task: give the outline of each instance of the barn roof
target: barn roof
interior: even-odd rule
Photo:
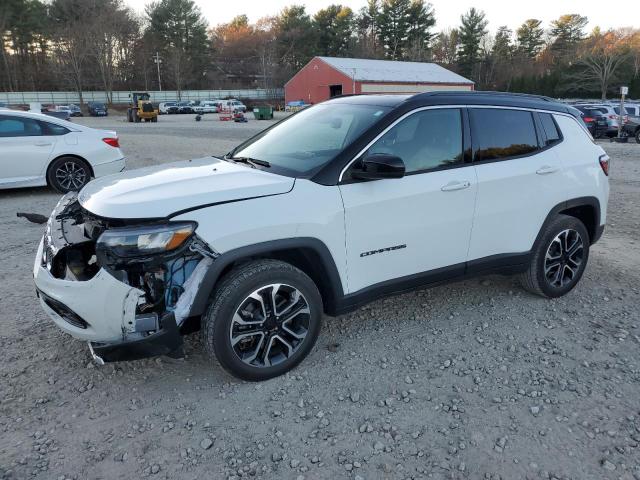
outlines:
[[[357,81],[386,82],[413,83],[436,83],[459,84],[473,84],[474,82],[434,63],[396,61],[329,57],[317,57],[349,77]]]

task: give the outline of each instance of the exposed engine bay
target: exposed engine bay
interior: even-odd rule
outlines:
[[[43,246],[42,265],[56,279],[74,282],[86,282],[92,280],[103,269],[120,282],[143,292],[138,298],[134,318],[123,318],[122,340],[153,334],[161,328],[161,320],[168,312],[173,314],[176,324],[179,328],[189,316],[191,304],[205,273],[218,254],[211,249],[193,232],[196,226],[167,223],[166,219],[138,221],[100,218],[85,210],[78,201],[75,194],[69,194],[62,198],[48,222]],[[145,250],[140,248],[141,241]]]

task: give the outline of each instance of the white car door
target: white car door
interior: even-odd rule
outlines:
[[[45,169],[54,147],[57,137],[47,135],[43,123],[32,118],[0,114],[0,186],[6,187],[17,186],[24,184],[35,185],[44,183]]]
[[[361,155],[389,154],[400,157],[405,164],[406,174],[403,178],[368,181],[350,180],[350,172],[359,165],[357,160],[345,173],[340,189],[344,202],[349,293],[383,282],[400,279],[421,282],[462,274],[468,251],[476,191],[475,168],[464,160],[463,125],[462,110],[455,108],[430,108],[413,112],[391,127]]]
[[[544,221],[551,210],[566,198],[566,185],[563,180],[562,165],[553,146],[562,141],[551,115],[540,113],[545,124],[536,121],[536,113],[525,110],[477,107],[469,109],[471,132],[474,144],[474,160],[478,181],[478,192],[473,230],[469,254],[470,266],[477,260],[479,266],[490,257],[500,255],[507,261],[509,256],[518,264],[518,256],[529,252]],[[550,131],[547,135],[543,135],[543,129]]]

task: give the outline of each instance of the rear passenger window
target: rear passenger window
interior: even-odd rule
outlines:
[[[470,115],[475,152],[474,153],[474,161],[494,160],[525,155],[535,152],[539,147],[532,113],[527,111],[504,109],[477,109],[470,109]]]
[[[38,121],[29,118],[19,117],[10,117],[0,116],[0,137],[13,137],[36,136],[42,135],[42,130]]]
[[[554,144],[560,141],[561,137],[556,124],[551,114],[541,113],[539,115],[544,131],[546,135],[546,145],[549,146]]]

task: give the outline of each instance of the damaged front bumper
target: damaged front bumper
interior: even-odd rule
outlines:
[[[99,363],[143,358],[158,355],[182,356],[181,324],[190,316],[191,305],[204,276],[216,255],[194,237],[182,252],[174,252],[170,259],[156,258],[149,270],[144,263],[115,270],[111,266],[98,264],[95,252],[96,219],[86,220],[73,193],[63,197],[54,210],[48,222],[45,234],[40,242],[33,269],[36,291],[43,309],[59,328],[78,339],[88,341],[94,359]]]

